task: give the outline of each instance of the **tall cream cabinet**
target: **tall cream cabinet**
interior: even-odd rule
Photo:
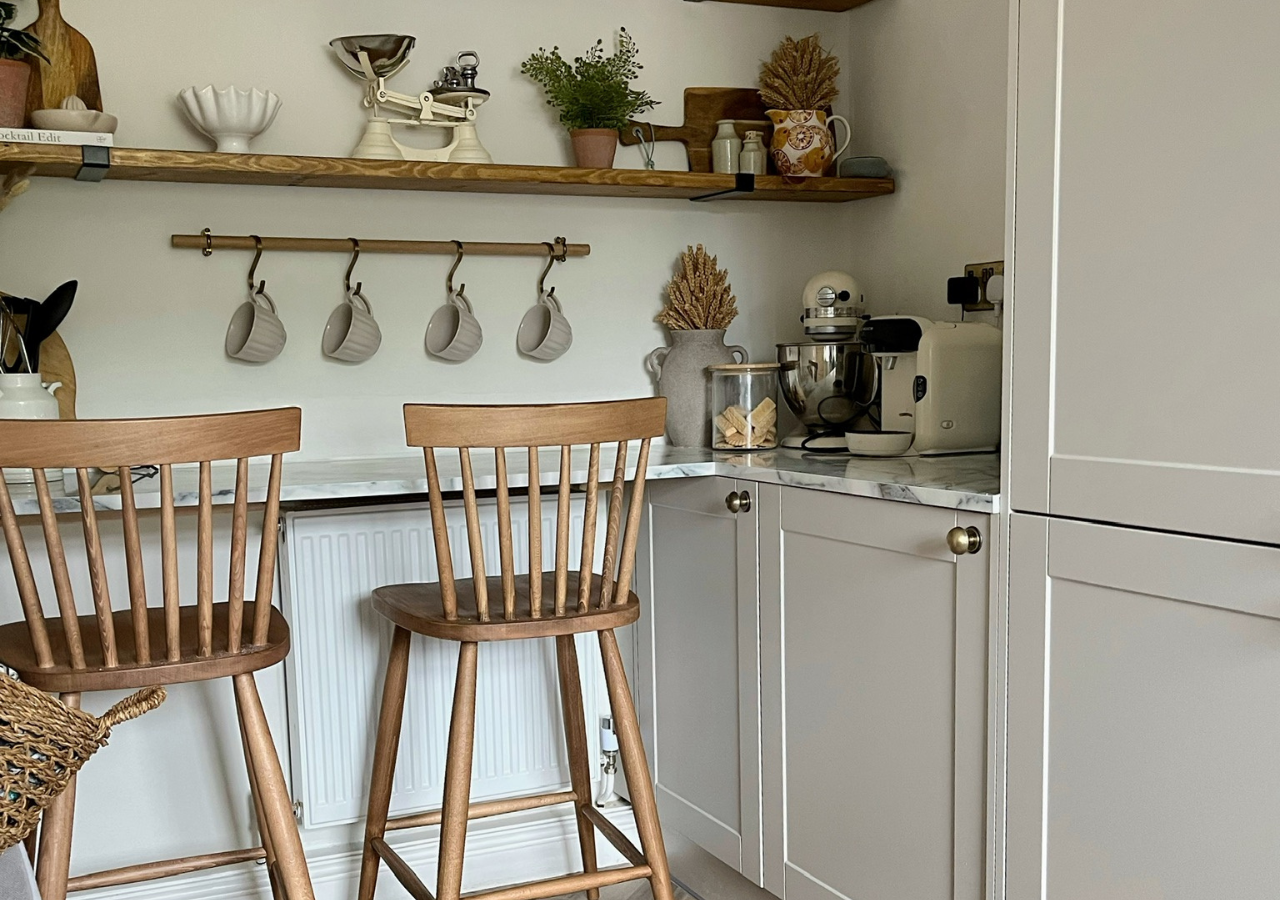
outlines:
[[[1280,243],[1280,69],[1274,62],[1280,7],[1255,2],[1134,4],[1092,0],[1013,0],[1015,57],[1011,95],[1011,358],[1008,428],[1007,678],[999,687],[1008,725],[994,752],[1004,823],[996,898],[1274,898],[1280,878],[1280,786],[1274,762],[1280,727],[1280,431],[1273,367],[1280,325],[1275,252]]]
[[[990,517],[899,502],[732,480],[706,478],[656,483],[649,494],[640,583],[647,614],[641,624],[637,675],[665,825],[784,900],[930,897],[980,900],[987,884],[989,647]],[[989,542],[979,552],[958,557],[948,549],[947,534],[956,526],[977,528]]]

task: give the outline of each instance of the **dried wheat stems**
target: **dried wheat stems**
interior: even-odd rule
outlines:
[[[688,248],[681,256],[681,269],[667,287],[668,303],[655,320],[671,330],[725,329],[737,317],[736,298],[729,283],[727,271],[719,268],[717,258],[709,256],[702,245]]]
[[[770,61],[763,65],[760,77],[760,97],[768,108],[783,110],[820,110],[828,108],[839,94],[837,83],[840,73],[839,61],[834,55],[823,49],[818,34],[813,34],[798,41],[788,36],[774,52]]]

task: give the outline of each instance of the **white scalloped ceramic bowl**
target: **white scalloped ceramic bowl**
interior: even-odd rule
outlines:
[[[249,153],[249,142],[271,126],[279,110],[282,101],[274,92],[257,89],[239,89],[234,86],[218,90],[211,85],[199,89],[192,87],[184,89],[178,95],[179,103],[194,126],[216,141],[218,152]]]

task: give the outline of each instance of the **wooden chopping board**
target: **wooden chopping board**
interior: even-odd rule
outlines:
[[[658,142],[679,141],[685,145],[691,172],[711,173],[712,169],[711,143],[717,131],[717,121],[725,119],[735,119],[740,138],[749,130],[764,131],[765,146],[769,144],[772,127],[766,113],[766,108],[756,88],[731,88],[689,87],[684,92],[684,123],[679,126],[652,125],[653,139]],[[647,143],[650,139],[650,124],[631,120],[621,134],[621,143],[625,146],[639,145],[642,141],[633,132],[633,128],[639,126]]]
[[[27,100],[27,117],[33,110],[58,108],[66,97],[79,96],[90,109],[102,111],[103,106],[94,51],[89,41],[63,19],[60,10],[60,0],[39,0],[39,14],[36,20],[27,30],[41,39],[43,53],[50,59],[49,63],[33,58],[30,65],[32,71]]]

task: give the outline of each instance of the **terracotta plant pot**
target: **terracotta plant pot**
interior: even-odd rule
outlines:
[[[574,130],[570,132],[577,166],[584,168],[612,168],[618,143],[618,133],[615,129],[597,128]]]
[[[26,62],[13,60],[0,60],[0,127],[22,128],[25,124],[27,94],[31,71]]]

